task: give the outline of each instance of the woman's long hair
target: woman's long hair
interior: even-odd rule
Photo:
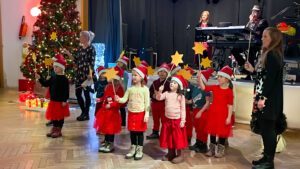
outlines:
[[[209,11],[203,11],[201,14],[200,21],[199,21],[201,24],[202,20],[202,16],[206,13],[208,17],[207,20],[207,24],[209,21],[210,15]]]
[[[265,29],[269,35],[271,39],[271,41],[268,47],[268,48],[263,47],[262,50],[262,57],[261,64],[263,68],[265,68],[266,56],[269,51],[274,51],[278,53],[280,57],[280,62],[282,65],[283,61],[283,40],[282,33],[276,28],[273,27],[269,27]]]

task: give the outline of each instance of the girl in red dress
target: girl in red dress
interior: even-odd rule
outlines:
[[[166,156],[163,157],[162,161],[171,161],[176,164],[184,161],[182,149],[187,147],[188,143],[186,129],[185,125],[186,119],[185,97],[183,94],[183,89],[188,87],[188,85],[185,79],[181,75],[177,75],[172,77],[170,85],[170,91],[162,93],[164,86],[161,86],[156,96],[156,100],[165,100],[165,120],[162,121],[162,125],[160,139],[160,144],[161,148],[168,148],[168,152]],[[175,150],[177,150],[177,155],[176,157]]]
[[[100,103],[101,101],[102,105],[98,112],[96,113],[96,117],[94,123],[94,128],[96,129],[97,133],[103,133],[105,136],[105,140],[101,144],[100,149],[99,147],[99,152],[109,153],[113,151],[114,149],[114,144],[113,146],[114,138],[114,134],[119,133],[121,130],[121,116],[119,110],[121,105],[116,101],[114,100],[115,98],[115,94],[120,97],[123,97],[124,93],[124,90],[120,82],[121,77],[123,77],[123,71],[122,71],[116,67],[114,69],[119,72],[118,73],[113,81],[113,85],[111,82],[106,86],[103,97],[100,98]]]
[[[42,86],[47,87],[49,87],[50,95],[50,101],[48,107],[46,111],[46,119],[49,120],[53,121],[53,126],[50,132],[45,136],[54,138],[61,137],[62,135],[61,131],[64,123],[64,118],[70,116],[69,106],[68,105],[67,101],[69,97],[69,82],[67,78],[64,74],[64,73],[66,62],[64,58],[61,54],[55,56],[58,58],[56,59],[53,65],[54,71],[56,75],[54,76],[48,76],[46,80],[42,78],[41,77],[41,76],[37,74],[35,75],[37,79],[38,79]]]
[[[218,158],[224,157],[225,153],[225,139],[232,136],[232,126],[231,119],[232,115],[233,99],[233,87],[232,83],[230,79],[232,75],[232,69],[228,66],[224,66],[218,73],[218,85],[205,86],[202,79],[198,75],[198,81],[200,86],[202,90],[207,91],[212,91],[213,95],[213,101],[209,109],[207,125],[207,133],[210,134],[210,138],[211,142],[209,146],[209,151],[205,154],[210,157],[214,156]],[[218,139],[218,145],[216,141],[216,137],[220,138]],[[217,153],[215,153],[215,149],[217,149]]]

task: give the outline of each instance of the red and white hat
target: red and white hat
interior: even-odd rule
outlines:
[[[62,57],[63,58],[58,58],[53,64],[53,66],[57,66],[63,69],[64,70],[65,70],[66,62],[64,58]]]
[[[176,72],[182,69],[181,68],[179,65],[177,67],[175,64],[171,63],[169,64],[168,65],[171,70],[171,75],[174,75],[175,73]]]
[[[106,72],[106,70],[104,66],[99,66],[97,69],[97,73],[99,77],[101,74]]]
[[[127,67],[129,60],[126,56],[123,56],[117,60],[117,62],[121,62],[125,64]]]
[[[123,79],[124,74],[124,70],[123,70],[117,66],[116,67],[115,65],[114,70],[118,71],[118,72],[114,79],[119,80]]]
[[[143,62],[142,60],[140,66],[147,67],[145,68],[149,67],[149,66],[147,62],[143,60]]]
[[[159,68],[157,71],[157,72],[164,71],[168,73],[170,70],[169,66],[164,62]]]
[[[177,76],[173,76],[171,80],[172,82],[173,80],[176,81],[179,85],[181,90],[186,89],[184,88],[188,88],[188,84],[186,80],[184,79],[182,75],[175,75]]]
[[[55,61],[59,59],[64,58],[62,54],[60,53],[58,54],[53,57],[52,58],[53,61]]]
[[[231,77],[233,73],[232,74],[232,69],[228,66],[224,66],[217,74],[218,76],[222,76],[230,80],[231,80]]]
[[[192,75],[196,72],[190,67],[187,67],[183,69],[189,71],[190,71],[190,72]]]
[[[202,80],[206,85],[211,75],[214,71],[212,68],[209,68],[209,69],[201,71],[201,76],[200,76]]]
[[[147,72],[147,68],[142,66],[138,66],[140,67],[136,67],[132,69],[137,72],[144,80],[147,85],[148,80],[147,77],[148,76]]]

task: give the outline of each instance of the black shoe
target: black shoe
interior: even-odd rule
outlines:
[[[206,153],[208,150],[207,144],[203,142],[201,142],[201,144],[199,146],[199,153]],[[196,152],[197,152],[197,151],[196,150]]]
[[[82,121],[89,120],[89,115],[81,115],[77,117],[77,121]]]
[[[158,132],[153,130],[153,133],[148,136],[146,136],[146,139],[159,139],[159,135]]]
[[[266,155],[264,155],[261,159],[254,161],[252,161],[252,169],[274,169],[274,163],[273,158]]]
[[[49,126],[53,126],[53,120],[52,122],[51,120],[47,122],[46,124],[47,128]]]

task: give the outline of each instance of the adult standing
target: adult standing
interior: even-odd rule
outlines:
[[[276,137],[276,121],[280,120],[283,116],[283,46],[282,33],[276,28],[269,27],[264,30],[262,37],[262,55],[260,60],[254,69],[249,62],[245,62],[245,69],[252,73],[256,73],[257,77],[255,81],[254,94],[254,104],[252,115],[258,117],[258,125],[260,129],[260,133],[262,137],[264,146],[263,158],[259,160],[252,162],[253,168],[258,168],[263,169],[270,168],[274,168],[274,158],[276,147],[277,142]]]
[[[82,88],[81,85],[85,80],[92,80],[95,75],[93,69],[94,68],[96,52],[94,47],[91,43],[94,37],[95,36],[93,32],[89,31],[83,31],[81,32],[80,33],[80,43],[81,45],[72,55],[69,51],[65,50],[64,53],[68,55],[75,63],[77,65],[77,69],[75,81],[76,92],[76,96],[82,112],[80,116],[77,117],[77,120],[80,121],[89,120],[89,108],[91,104],[91,100],[89,91]],[[82,96],[82,92],[84,93],[85,101]]]

